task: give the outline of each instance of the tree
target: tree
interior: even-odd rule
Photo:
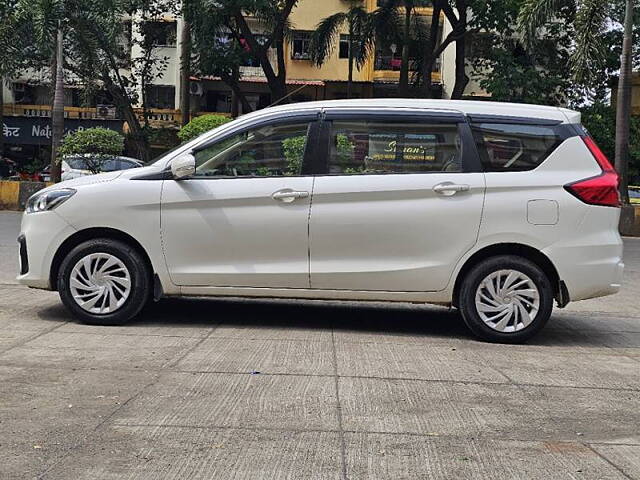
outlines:
[[[620,176],[620,183],[619,187],[624,203],[629,203],[628,184],[629,154],[630,149],[629,140],[631,118],[631,102],[632,58],[633,16],[633,0],[627,0],[624,25],[624,33],[621,60],[620,74],[618,84],[616,119],[616,133],[615,166]]]
[[[59,145],[64,129],[64,85],[63,74],[64,70],[63,41],[63,30],[66,24],[66,4],[64,0],[18,0],[14,6],[18,22],[29,30],[19,41],[26,45],[26,59],[25,66],[41,70],[49,59],[51,63],[49,69],[53,91],[53,100],[51,119],[52,138],[51,151],[51,179],[55,182],[60,180],[60,166],[56,159],[56,150]]]
[[[65,136],[61,145],[58,151],[59,156],[58,161],[64,156],[75,155],[82,155],[89,170],[93,173],[99,173],[102,169],[104,162],[116,156],[121,155],[124,149],[124,137],[119,133],[113,130],[104,128],[96,127],[76,131]]]
[[[339,12],[324,19],[318,24],[311,38],[310,53],[312,62],[319,67],[323,65],[334,49],[336,44],[339,39],[340,31],[346,26],[348,30],[348,67],[347,98],[351,98],[352,94],[354,63],[360,68],[364,62],[366,58],[363,54],[363,50],[359,46],[369,25],[370,19],[369,15],[363,6],[361,0],[350,0],[350,7],[347,12]]]
[[[449,0],[441,0],[440,4],[445,15],[452,27],[452,33],[455,40],[456,55],[455,58],[455,81],[451,96],[452,99],[458,99],[462,98],[465,89],[469,81],[469,77],[466,73],[466,65],[465,50],[467,31],[467,21],[468,5],[467,0],[455,0],[455,12],[450,4]]]
[[[398,96],[403,97],[408,96],[409,90],[410,52],[412,37],[412,31],[414,27],[414,11],[416,0],[387,0],[372,13],[371,30],[364,35],[363,52],[371,51],[374,42],[391,43],[398,43],[401,48],[401,57],[400,74],[398,86]]]
[[[86,2],[82,0],[66,0],[69,4],[68,20],[72,25],[67,38],[68,47],[75,61],[67,66],[83,83],[86,88],[103,88],[109,93],[128,126],[131,145],[137,158],[146,162],[150,159],[148,114],[147,89],[153,79],[161,75],[167,65],[167,58],[156,56],[158,29],[162,26],[160,22],[164,13],[172,11],[172,2],[160,0],[151,3],[146,0],[105,0],[98,2]],[[140,91],[142,95],[143,123],[142,125],[133,107],[140,101]],[[131,58],[131,49],[134,44],[140,47],[141,55]],[[144,34],[140,36],[131,35],[134,29]],[[124,18],[133,18],[133,24],[126,22]]]
[[[179,108],[182,115],[181,125],[184,126],[190,121],[190,97],[191,49],[192,45],[191,38],[191,24],[190,17],[187,6],[188,4],[187,0],[183,0],[183,20],[180,38],[180,50],[181,54],[180,63],[180,103]]]
[[[16,8],[17,0],[5,0],[0,2],[0,159],[4,153],[4,87],[6,82],[15,74],[22,64],[23,58],[23,51],[19,48],[20,42],[20,26],[16,12]]]
[[[222,115],[212,114],[208,114],[193,118],[188,124],[182,127],[178,133],[178,138],[183,142],[188,141],[198,136],[231,121],[228,117]]]
[[[56,45],[55,82],[53,106],[51,114],[52,122],[51,151],[51,181],[58,182],[61,180],[61,165],[58,159],[58,150],[64,134],[64,73],[63,66],[64,62],[63,53],[63,35],[62,24],[60,21],[58,27],[56,34]]]
[[[481,88],[490,94],[492,99],[498,101],[555,105],[564,105],[575,102],[583,95],[566,73],[566,66],[569,61],[569,52],[574,39],[573,23],[575,16],[575,9],[568,5],[558,10],[555,20],[538,33],[539,37],[534,50],[528,50],[514,28],[524,0],[498,0],[491,2],[475,0],[470,3],[472,14],[469,26],[469,39],[471,46],[467,59],[473,68],[471,75],[478,81]]]
[[[610,158],[614,158],[615,150],[616,110],[609,105],[602,102],[596,102],[593,104],[580,109],[582,116],[582,123],[604,153]],[[636,185],[640,184],[640,117],[632,115],[631,120],[630,136],[629,173],[629,182]]]
[[[424,43],[426,48],[422,51],[421,72],[423,96],[430,99],[433,95],[432,75],[436,60],[450,44],[456,42],[456,61],[455,70],[456,80],[451,97],[460,99],[469,80],[466,74],[465,44],[467,33],[467,26],[466,17],[467,3],[463,1],[456,2],[456,7],[465,13],[459,19],[448,0],[434,0],[432,17],[427,39]],[[445,13],[446,18],[452,24],[452,29],[446,37],[438,44],[438,37],[441,26],[441,13]],[[481,2],[490,6],[494,2]]]
[[[286,63],[284,45],[290,31],[289,22],[289,16],[299,0],[204,0],[207,4],[209,14],[216,15],[220,21],[226,26],[231,35],[237,42],[246,44],[249,55],[260,65],[267,80],[273,102],[285,99],[286,95]],[[247,19],[249,17],[255,18],[259,29],[264,32],[253,31]],[[272,48],[276,51],[276,68],[271,64],[268,51]]]
[[[192,56],[191,68],[197,75],[219,77],[231,90],[234,97],[240,102],[245,113],[253,110],[240,87],[241,74],[239,65],[256,62],[247,50],[233,34],[229,26],[229,19],[219,15],[219,6],[207,0],[192,0],[190,4],[191,10]]]
[[[594,77],[594,73],[600,70],[605,62],[607,46],[603,41],[604,35],[615,23],[615,2],[600,2],[596,0],[584,0],[580,2],[573,0],[565,0],[573,2],[577,11],[574,23],[576,32],[575,45],[571,53],[569,66],[576,82],[581,85],[588,85]],[[620,177],[620,192],[623,203],[628,204],[629,200],[627,187],[628,183],[628,164],[631,94],[630,96],[633,30],[633,0],[625,0],[625,18],[623,24],[623,40],[618,87],[617,103],[615,165]],[[518,18],[518,28],[529,45],[534,45],[537,39],[539,29],[552,22],[563,3],[558,0],[526,0]]]

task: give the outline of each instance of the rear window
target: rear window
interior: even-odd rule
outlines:
[[[484,170],[489,172],[512,171],[525,171],[534,169],[542,163],[557,147],[562,142],[560,137],[552,126],[513,124],[483,123],[472,124],[472,128]]]

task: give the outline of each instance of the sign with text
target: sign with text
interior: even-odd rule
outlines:
[[[4,124],[2,130],[4,141],[8,144],[39,145],[49,145],[51,141],[52,130],[50,118],[14,117],[9,116],[4,118]],[[64,124],[65,135],[70,132],[89,128],[100,127],[122,132],[124,123],[120,120],[98,120],[76,119],[65,119]]]

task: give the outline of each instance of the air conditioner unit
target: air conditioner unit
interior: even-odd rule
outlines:
[[[116,119],[116,108],[112,105],[98,104],[96,107],[96,116],[100,118],[111,119]]]
[[[189,90],[191,95],[201,96],[204,92],[202,84],[199,82],[190,82],[189,86]]]

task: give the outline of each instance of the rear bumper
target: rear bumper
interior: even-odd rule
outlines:
[[[624,264],[622,260],[623,246],[621,238],[617,234],[608,243],[554,246],[543,251],[555,265],[561,280],[565,282],[571,301],[575,301],[615,294],[619,291],[622,283],[624,268]]]

